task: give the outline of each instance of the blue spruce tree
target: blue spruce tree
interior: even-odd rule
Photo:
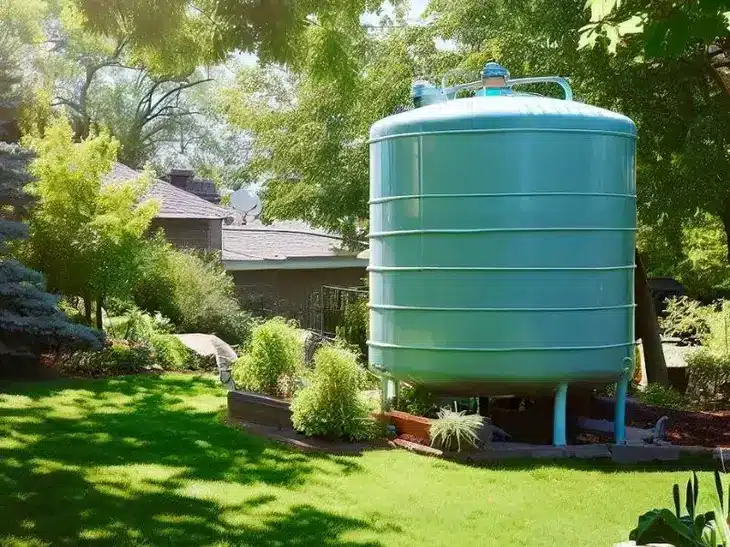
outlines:
[[[30,179],[25,169],[31,155],[18,146],[0,142],[0,364],[18,363],[30,359],[37,361],[41,354],[48,351],[85,348],[98,349],[103,345],[103,333],[71,322],[58,307],[58,298],[46,292],[44,278],[39,272],[29,269],[10,256],[9,252],[13,242],[27,237],[27,228],[22,221],[31,203],[31,198],[22,190]]]

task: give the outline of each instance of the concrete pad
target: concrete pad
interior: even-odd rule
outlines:
[[[615,422],[607,420],[594,419],[579,417],[577,421],[578,427],[589,432],[607,434],[613,434],[615,430]],[[644,438],[649,438],[653,436],[653,429],[636,428],[626,426],[626,440],[629,442],[643,442]]]
[[[631,444],[621,445],[612,444],[608,446],[611,453],[612,460],[617,463],[628,464],[655,461],[675,461],[679,459],[680,455],[680,448],[676,446],[666,446],[640,445]]]
[[[606,444],[587,444],[585,445],[572,445],[567,447],[568,456],[572,458],[585,459],[611,458],[611,452]]]

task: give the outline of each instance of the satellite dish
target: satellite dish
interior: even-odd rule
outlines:
[[[241,213],[245,221],[249,218],[255,218],[259,216],[261,212],[261,202],[257,194],[250,190],[241,188],[230,194],[230,202],[233,208]]]

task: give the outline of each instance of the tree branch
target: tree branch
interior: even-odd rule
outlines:
[[[184,83],[179,85],[175,88],[169,91],[162,96],[148,112],[153,112],[166,100],[175,93],[179,93],[184,90],[191,88],[198,85],[202,83],[208,82],[214,80],[211,78],[206,78],[208,79],[199,80],[192,82]]]

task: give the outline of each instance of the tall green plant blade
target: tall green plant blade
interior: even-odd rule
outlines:
[[[714,470],[714,475],[716,491],[720,505],[721,509],[724,511],[725,506],[724,501],[724,491],[720,475],[718,470]]]
[[[699,489],[698,477],[696,472],[693,472],[693,504],[695,508],[697,506]]]
[[[673,496],[675,508],[675,513],[678,519],[681,517],[681,502],[679,486],[676,482],[673,487]]]
[[[716,528],[719,532],[719,538],[715,540],[714,546],[730,547],[730,527],[728,524],[725,509],[722,509],[716,502],[715,515],[715,524]]]
[[[694,500],[695,500],[692,481],[690,478],[687,483],[686,490],[686,508],[688,513],[691,520],[694,521],[695,515],[695,505]]]

